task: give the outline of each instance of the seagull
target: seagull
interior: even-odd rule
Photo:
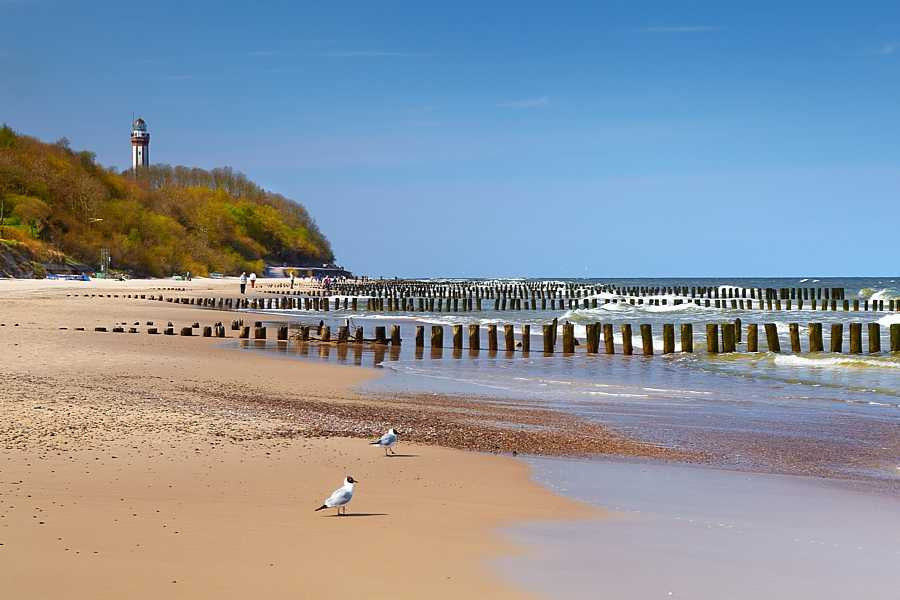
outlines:
[[[388,456],[388,450],[390,450],[391,454],[395,454],[392,447],[398,440],[399,432],[392,428],[388,432],[383,435],[377,440],[370,443],[370,445],[377,445],[385,449],[385,455]]]
[[[352,476],[347,476],[344,481],[343,485],[332,493],[316,511],[328,508],[337,508],[337,515],[341,517],[343,508],[343,514],[346,514],[346,506],[352,500],[355,481]]]

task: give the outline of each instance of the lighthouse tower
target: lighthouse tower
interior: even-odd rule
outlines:
[[[149,146],[150,136],[145,121],[141,118],[136,118],[133,123],[131,134],[132,156],[132,167],[135,171],[139,168],[149,166]]]

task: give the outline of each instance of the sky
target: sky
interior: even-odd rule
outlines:
[[[899,2],[465,2],[64,2],[49,0],[0,0],[0,122],[50,142],[67,136],[73,148],[93,150],[103,165],[129,168],[131,114],[145,118],[151,134],[150,161],[203,167],[232,166],[261,185],[303,203],[332,243],[339,265],[371,276],[556,277],[898,275],[900,208],[900,13]]]

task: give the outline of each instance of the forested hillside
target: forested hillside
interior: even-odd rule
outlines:
[[[264,263],[313,264],[334,261],[331,247],[303,206],[262,188],[228,168],[210,170],[154,165],[136,174],[130,171],[120,173],[97,164],[92,152],[71,150],[66,139],[50,145],[3,126],[0,130],[0,242],[8,249],[27,250],[29,254],[58,262],[61,256],[90,265],[98,265],[100,248],[109,248],[112,267],[138,275],[163,276],[189,271],[200,276],[209,272],[238,273],[243,270],[262,272]]]

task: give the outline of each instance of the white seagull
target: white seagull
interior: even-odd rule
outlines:
[[[388,450],[390,450],[391,454],[395,454],[392,447],[398,440],[399,432],[392,428],[388,432],[383,435],[377,440],[370,443],[370,445],[377,445],[385,449],[385,455],[388,456]]]
[[[343,485],[332,493],[316,511],[328,508],[337,508],[338,512],[337,515],[341,516],[343,508],[343,514],[346,514],[346,506],[352,500],[355,481],[352,476],[347,476],[344,481]]]

